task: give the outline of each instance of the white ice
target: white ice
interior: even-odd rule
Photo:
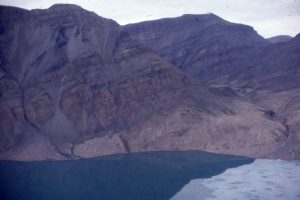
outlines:
[[[295,200],[300,200],[300,161],[265,160],[261,159],[256,159],[253,163],[235,168],[228,169],[223,173],[208,179],[198,179],[192,180],[179,191],[171,200],[203,200],[201,199],[209,200],[213,199],[232,200],[249,199],[253,200],[257,199],[270,200],[284,199]]]

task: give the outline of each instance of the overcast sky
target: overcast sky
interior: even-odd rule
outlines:
[[[216,14],[225,19],[234,22],[247,24],[253,26],[259,33],[265,37],[269,37],[277,35],[287,34],[293,36],[300,32],[300,0],[0,0],[0,5],[11,5],[28,9],[39,8],[47,8],[56,3],[70,3],[79,5],[88,10],[93,11],[99,15],[104,17],[113,19],[120,24],[124,24],[142,21],[167,17],[175,17],[184,14],[201,14],[210,12]]]

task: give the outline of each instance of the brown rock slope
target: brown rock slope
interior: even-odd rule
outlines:
[[[265,53],[262,57],[258,66],[253,71],[257,86],[247,91],[246,93],[253,103],[259,105],[272,112],[272,118],[283,123],[287,128],[288,139],[281,145],[288,150],[288,155],[285,156],[290,158],[300,159],[300,88],[299,84],[300,80],[300,34],[299,34],[287,42],[269,45],[264,49]]]
[[[134,40],[114,21],[103,18],[74,5],[55,5],[46,10],[35,10],[29,11],[11,7],[0,7],[0,37],[1,43],[0,56],[1,60],[0,77],[0,150],[1,159],[25,160],[72,159],[125,152],[196,149],[222,153],[260,157],[278,158],[282,149],[281,142],[286,137],[287,127],[276,121],[271,120],[263,109],[248,102],[227,87],[210,87],[203,83],[194,81],[171,64]]]
[[[146,44],[155,52],[166,59],[191,76],[200,80],[206,80],[221,87],[231,87],[236,92],[243,96],[251,102],[260,106],[264,107],[271,120],[277,121],[285,126],[287,130],[285,140],[281,141],[283,150],[280,157],[291,159],[300,159],[300,142],[299,138],[300,132],[299,126],[300,100],[299,96],[300,92],[299,88],[300,74],[300,34],[293,38],[286,36],[279,36],[266,40],[256,33],[251,27],[226,21],[212,14],[206,14],[204,15],[184,15],[180,17],[163,19],[126,25],[122,28],[129,32],[133,37]]]

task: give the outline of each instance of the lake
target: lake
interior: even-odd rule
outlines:
[[[198,151],[186,151],[182,152],[155,152],[124,154],[100,157],[91,159],[60,161],[25,162],[5,161],[0,161],[0,200],[29,200],[33,199],[54,200],[60,199],[69,200],[101,200],[117,199],[132,200],[163,200],[170,199],[177,200],[190,199],[264,199],[300,199],[300,193],[298,187],[300,183],[300,167],[297,161],[290,162],[286,161],[256,160],[249,158],[216,154]]]

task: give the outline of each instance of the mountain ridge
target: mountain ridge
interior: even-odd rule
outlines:
[[[288,127],[270,117],[268,110],[252,103],[242,95],[228,87],[211,85],[191,77],[188,73],[169,62],[165,57],[161,57],[146,44],[132,36],[129,31],[112,20],[102,18],[91,12],[71,6],[70,12],[62,12],[61,9],[68,9],[70,5],[57,5],[49,9],[27,11],[15,9],[20,13],[10,12],[16,8],[0,7],[1,46],[0,51],[1,66],[0,71],[0,101],[1,123],[0,158],[15,160],[53,160],[74,159],[128,152],[172,150],[198,150],[256,157],[279,158],[291,159],[287,149],[281,147],[282,141],[287,140]],[[229,31],[237,32],[235,24]],[[241,31],[251,31],[248,27]],[[27,18],[21,17],[26,13]]]
[[[254,63],[249,61],[256,58],[261,53],[260,48],[270,43],[259,35],[252,27],[245,25],[232,23],[210,14],[207,15],[191,15],[152,21],[136,23],[123,26],[124,30],[128,31],[133,37],[150,47],[155,52],[169,61],[191,76],[197,79],[208,81],[215,79],[223,79],[224,76],[226,81],[231,78],[225,76],[230,76],[235,69],[248,70]]]

